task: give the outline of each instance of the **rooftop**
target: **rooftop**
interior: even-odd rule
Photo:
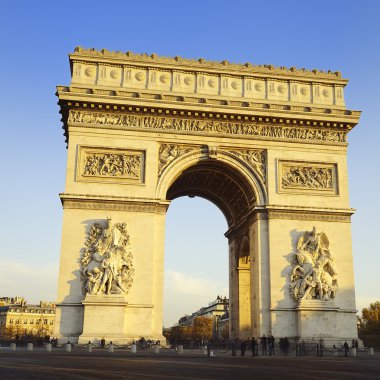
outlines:
[[[150,63],[157,64],[189,66],[196,67],[202,70],[207,69],[215,69],[219,71],[225,71],[242,72],[253,75],[255,74],[278,75],[287,75],[314,78],[317,79],[338,79],[346,81],[342,77],[341,73],[338,71],[311,69],[291,67],[290,68],[283,66],[277,67],[271,64],[255,65],[248,63],[232,63],[227,60],[217,61],[207,60],[203,58],[195,59],[184,58],[179,56],[171,57],[160,56],[154,53],[151,54],[145,53],[140,54],[129,51],[125,52],[117,51],[110,51],[106,49],[97,50],[93,48],[85,48],[78,46],[70,56],[72,58],[83,56],[94,58],[107,59],[129,62],[137,61],[141,63]]]

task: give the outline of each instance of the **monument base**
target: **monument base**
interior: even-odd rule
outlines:
[[[323,300],[301,300],[296,307],[298,331],[298,336],[301,341],[312,343],[321,343],[327,346],[335,345],[339,347],[347,340],[350,344],[352,339],[358,339],[356,329],[350,329],[350,326],[356,326],[352,323],[352,319],[356,319],[356,310],[343,310],[335,305],[334,300],[325,301]]]
[[[90,342],[97,344],[103,339],[108,343],[111,341],[115,344],[128,344],[141,338],[164,341],[162,333],[153,332],[151,324],[153,309],[153,305],[146,305],[128,304],[126,295],[89,295],[88,293],[82,303],[84,308],[83,325],[83,331],[78,340],[78,344],[84,344]]]

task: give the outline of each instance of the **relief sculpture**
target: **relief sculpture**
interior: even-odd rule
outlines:
[[[258,150],[246,149],[244,150],[237,150],[230,152],[244,160],[247,164],[253,168],[255,172],[259,174],[260,178],[266,183],[266,155],[264,150]]]
[[[141,155],[122,154],[114,153],[89,153],[84,156],[83,176],[117,177],[133,179],[139,179],[141,174]]]
[[[130,247],[130,238],[127,229],[126,223],[119,223],[113,224],[111,219],[108,218],[104,227],[99,223],[94,223],[91,227],[85,243],[86,247],[80,259],[82,288],[84,294],[127,294],[133,282],[134,269],[132,261],[133,257]]]
[[[159,153],[159,159],[158,176],[162,176],[161,175],[167,166],[174,160],[178,157],[195,149],[193,148],[195,147],[184,146],[172,144],[163,144],[160,146]]]
[[[333,264],[333,260],[329,248],[329,240],[324,232],[317,233],[316,229],[314,226],[311,232],[306,231],[298,240],[295,257],[293,264],[293,268],[290,277],[290,290],[294,299],[298,301],[305,299],[310,300],[310,299],[329,300],[334,298],[338,289],[337,274]]]
[[[334,190],[333,171],[333,167],[325,167],[303,166],[284,166],[283,169],[281,182],[282,188],[287,189],[294,188],[305,189],[328,190]]]
[[[321,141],[332,143],[342,143],[346,142],[346,136],[347,132],[341,131],[300,127],[294,127],[246,122],[235,122],[208,120],[201,120],[180,118],[149,116],[144,116],[132,114],[126,114],[95,112],[70,111],[68,122],[73,123],[92,125],[107,125],[111,127],[124,127],[138,129],[162,130],[189,133],[239,135],[244,136],[250,136],[267,139],[267,138],[274,139]]]

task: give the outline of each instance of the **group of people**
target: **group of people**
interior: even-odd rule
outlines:
[[[241,356],[245,356],[245,353],[249,347],[252,356],[259,356],[259,349],[261,349],[262,356],[275,356],[275,338],[270,334],[267,336],[263,335],[261,338],[257,339],[254,336],[250,339],[244,340],[236,339],[232,340],[230,344],[231,348],[232,356],[236,356],[236,352],[240,349]],[[281,338],[279,342],[280,348],[283,352],[287,352],[289,348],[289,342],[287,338]]]

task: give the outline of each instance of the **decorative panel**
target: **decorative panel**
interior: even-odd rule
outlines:
[[[134,183],[138,184],[144,182],[144,174],[145,152],[138,150],[132,150],[113,148],[90,147],[80,146],[78,154],[77,173],[77,180],[82,181],[98,182],[99,181],[106,182],[129,183]]]
[[[332,163],[304,162],[306,161],[284,161],[280,160],[278,167],[278,188],[279,192],[306,192],[311,193],[337,195],[338,193],[337,169],[336,164]]]

